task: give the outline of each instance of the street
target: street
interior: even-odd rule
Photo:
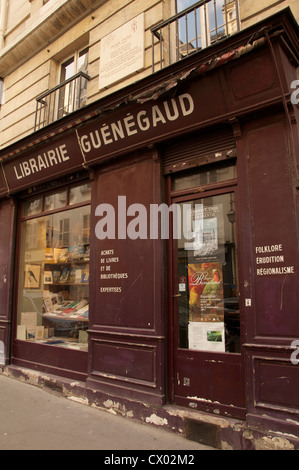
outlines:
[[[211,448],[189,440],[170,432],[104,411],[79,403],[29,384],[0,375],[0,391],[1,395],[0,406],[0,450],[108,450],[106,463],[115,464],[122,463],[113,451],[142,450],[164,450],[189,451],[208,450],[212,450]],[[130,464],[134,465],[134,459]]]

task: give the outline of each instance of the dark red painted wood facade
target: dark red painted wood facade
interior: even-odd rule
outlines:
[[[242,353],[236,357],[229,356],[224,368],[207,369],[206,380],[213,385],[213,397],[208,391],[197,409],[212,412],[211,401],[217,401],[220,412],[236,417],[246,418],[250,425],[298,435],[298,400],[299,368],[290,361],[292,340],[299,339],[298,298],[298,110],[291,102],[290,83],[295,80],[299,57],[299,34],[297,25],[286,11],[215,46],[95,103],[75,114],[77,121],[67,118],[65,130],[52,126],[51,132],[41,131],[1,151],[0,191],[1,195],[0,268],[0,340],[5,344],[6,362],[85,381],[87,386],[119,398],[123,397],[156,405],[176,402],[173,390],[173,372],[177,359],[186,365],[186,352],[182,351],[174,358],[172,310],[173,306],[171,246],[160,240],[98,240],[93,229],[91,238],[89,348],[88,353],[57,350],[47,346],[30,347],[25,343],[14,339],[14,253],[18,243],[17,206],[25,190],[54,179],[84,171],[92,183],[92,229],[97,225],[96,206],[102,202],[116,206],[118,195],[127,196],[127,205],[138,203],[145,206],[170,200],[170,191],[163,165],[163,149],[174,137],[195,135],[200,131],[230,126],[235,140],[238,174],[237,185],[239,254],[242,342]],[[123,294],[121,304],[118,296],[101,292],[100,274],[101,252],[110,249],[120,260],[118,268],[129,275],[120,282]],[[62,159],[50,169],[26,175],[19,165],[57,147],[71,158]],[[279,246],[286,271],[264,270],[257,260],[271,246]],[[153,107],[158,106],[165,111],[164,102],[172,99],[176,100],[180,118],[157,123],[153,119]],[[118,139],[102,132],[102,143],[95,148],[89,136],[121,120],[126,128],[126,135]],[[225,394],[225,379],[237,383],[235,396]],[[158,100],[145,99],[158,89],[163,92]],[[163,84],[173,81],[176,76],[176,82],[169,92],[163,91]],[[186,159],[186,166],[195,164]]]

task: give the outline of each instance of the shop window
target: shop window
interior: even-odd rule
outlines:
[[[81,202],[85,200],[86,198],[90,199],[91,195],[91,192],[90,185],[88,184],[82,186],[73,188],[70,191],[70,205],[76,204]]]
[[[89,246],[90,224],[90,184],[86,184],[34,198],[23,203],[22,212],[18,296],[17,327],[17,339],[33,343],[49,344],[83,350],[87,350],[87,336],[89,305]],[[72,194],[80,194],[75,207],[70,204]]]
[[[183,202],[178,201],[180,208],[181,219],[178,219],[180,236],[177,242],[177,254],[176,258],[178,286],[178,343],[180,348],[193,350],[235,353],[240,353],[240,320],[238,275],[235,193],[233,191],[222,194],[212,189],[212,183],[210,192],[206,185],[205,197],[198,198],[182,196]],[[173,185],[174,189],[191,188],[196,187],[194,177],[199,182],[203,178],[208,179],[211,174],[215,183],[222,180],[225,174],[229,179],[234,176],[235,169],[231,166],[227,171],[219,170],[217,179],[217,173],[206,171],[201,174],[179,176],[173,179]]]
[[[61,208],[65,206],[67,201],[67,192],[68,191],[65,190],[58,192],[45,197],[45,208],[44,206],[45,211],[50,210],[57,209]]]
[[[37,198],[30,200],[23,205],[23,216],[31,216],[40,213],[42,209],[42,199],[41,197],[37,197]]]
[[[189,189],[210,184],[218,183],[226,181],[233,180],[237,177],[236,164],[226,165],[213,165],[206,167],[206,166],[200,171],[194,172],[194,170],[187,171],[173,179],[172,184],[172,190],[176,191]]]

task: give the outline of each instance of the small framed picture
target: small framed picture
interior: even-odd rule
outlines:
[[[62,293],[59,292],[57,295],[57,302],[58,304],[62,304],[64,300],[64,298],[62,294]]]
[[[52,308],[53,306],[54,308],[57,307],[58,303],[59,303],[58,300],[58,295],[56,294],[52,294],[51,297]]]
[[[52,284],[53,282],[53,278],[52,271],[44,271],[44,284]]]
[[[25,266],[24,281],[24,288],[27,289],[40,289],[41,266],[37,264],[26,264]]]
[[[36,329],[36,327],[27,327],[27,339],[35,339]]]
[[[44,304],[44,308],[46,313],[51,311],[53,307],[52,305],[52,301],[50,297],[46,297],[48,298],[45,298],[43,302]]]
[[[44,338],[44,327],[42,326],[37,326],[35,332],[35,339],[40,339],[40,340]]]

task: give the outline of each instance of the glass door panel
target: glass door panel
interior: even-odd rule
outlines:
[[[179,220],[181,237],[177,242],[177,271],[178,293],[178,347],[196,351],[205,351],[225,353],[240,353],[240,317],[238,287],[238,272],[236,251],[235,200],[234,193],[223,194],[180,203],[181,220]]]

